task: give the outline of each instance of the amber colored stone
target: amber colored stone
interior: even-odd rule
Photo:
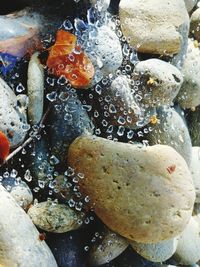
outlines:
[[[90,82],[94,75],[94,68],[92,63],[85,53],[81,50],[80,46],[76,46],[77,37],[70,33],[60,29],[57,33],[56,40],[55,44],[50,48],[49,56],[47,61],[47,65],[50,69],[52,74],[58,77],[62,75],[66,77],[73,87],[78,88],[84,88],[89,86]]]

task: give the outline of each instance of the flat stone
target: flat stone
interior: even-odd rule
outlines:
[[[116,142],[93,136],[88,135],[77,138],[71,145],[68,154],[68,164],[74,169],[76,173],[84,173],[85,179],[79,179],[79,183],[81,192],[90,197],[89,205],[106,225],[112,230],[123,236],[135,241],[145,243],[156,243],[164,240],[173,238],[182,232],[190,219],[195,198],[195,194],[192,179],[185,160],[172,148],[168,146],[160,145],[149,147],[142,147],[139,145],[133,145]]]
[[[81,226],[82,222],[81,217],[81,215],[77,213],[66,205],[62,204],[57,204],[50,201],[45,201],[47,202],[42,202],[29,208],[28,213],[28,214],[35,225],[37,225],[39,228],[49,232],[58,233],[63,233],[77,229]]]
[[[134,48],[140,52],[145,53],[167,55],[177,54],[181,49],[182,44],[185,40],[188,35],[189,25],[189,17],[183,0],[178,0],[176,1],[172,0],[168,1],[166,0],[162,1],[158,0],[121,0],[120,5],[119,14],[121,23],[122,31],[126,38],[130,38],[130,43]],[[180,29],[186,28],[184,36],[180,33]]]

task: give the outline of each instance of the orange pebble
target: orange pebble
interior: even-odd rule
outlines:
[[[10,148],[10,143],[7,137],[4,133],[0,131],[0,164],[2,164],[5,160],[9,154]]]
[[[64,75],[72,85],[73,87],[78,88],[83,88],[89,86],[90,82],[94,75],[94,67],[92,63],[85,53],[81,50],[80,46],[76,46],[77,37],[70,33],[60,29],[57,33],[56,40],[55,44],[50,48],[50,52],[47,61],[47,66],[51,69],[51,73],[58,77]],[[78,53],[75,53],[74,50],[78,51]]]

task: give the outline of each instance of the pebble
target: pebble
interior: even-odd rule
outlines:
[[[122,50],[121,46],[120,41],[115,32],[107,25],[102,25],[104,26],[97,27],[91,30],[88,34],[88,39],[85,43],[84,47],[85,51],[91,60],[95,68],[95,74],[93,80],[91,84],[94,85],[100,81],[103,77],[115,72],[121,65],[123,59]]]
[[[13,169],[10,174],[10,176],[6,178],[2,178],[0,184],[4,186],[4,188],[8,191],[18,204],[20,206],[25,210],[27,210],[28,206],[33,202],[33,195],[30,188],[29,187],[24,181],[21,181],[21,178],[17,176],[17,171]],[[11,175],[15,175],[16,173],[16,177],[11,177]]]
[[[105,228],[103,232],[99,232],[101,237],[98,241],[94,243],[92,247],[90,248],[89,261],[92,266],[98,266],[109,262],[116,258],[124,251],[125,251],[129,244],[127,240],[126,239],[111,231],[107,228]]]
[[[156,124],[152,125],[151,124],[152,129],[146,136],[146,138],[149,142],[150,145],[160,144],[164,145],[168,145],[172,147],[184,158],[188,165],[189,166],[190,166],[192,155],[192,146],[190,137],[188,129],[182,117],[178,114],[174,108],[167,107],[165,106],[161,107],[157,110],[158,113],[157,118],[158,122]]]
[[[198,203],[200,203],[200,147],[193,147],[192,150],[192,160],[190,165],[190,169],[194,184],[196,193],[196,198],[195,202]]]
[[[121,23],[122,31],[126,38],[130,38],[130,44],[138,51],[144,53],[154,54],[167,55],[177,54],[181,50],[182,44],[187,39],[189,27],[189,17],[183,0],[172,0],[168,1],[152,0],[122,0],[120,3],[120,7],[119,14]],[[182,36],[181,32],[186,33]]]
[[[173,238],[175,239],[172,239],[153,244],[146,244],[134,242],[135,241],[131,242],[131,245],[135,251],[148,260],[152,262],[163,262],[167,260],[172,257],[176,250],[178,242],[177,238]]]
[[[193,108],[199,105],[200,105],[200,79],[199,75],[200,63],[200,51],[198,47],[195,47],[194,41],[190,39],[189,39],[187,52],[186,57],[182,71],[182,72],[184,79],[182,86],[177,97],[177,100],[181,107],[186,108]]]
[[[141,98],[141,104],[152,107],[163,105],[170,105],[174,99],[177,95],[180,89],[183,82],[183,78],[181,72],[174,66],[168,63],[158,59],[151,59],[142,61],[136,64],[134,71],[132,75],[132,79],[137,87],[138,87]]]
[[[89,204],[104,223],[112,230],[123,236],[135,241],[145,243],[155,243],[175,237],[183,231],[190,218],[192,211],[195,198],[195,194],[192,179],[185,160],[172,148],[168,146],[160,145],[149,147],[121,143],[108,140],[98,137],[86,135],[78,138],[71,144],[68,154],[68,164],[74,169],[76,173],[85,173],[85,179],[79,180],[80,188],[81,192],[89,196],[91,200]]]
[[[81,218],[80,214],[77,213],[66,205],[62,204],[57,204],[51,201],[46,201],[33,206],[28,210],[28,214],[35,225],[41,229],[49,232],[56,233],[63,233],[77,229],[83,224],[78,222],[83,220]]]
[[[199,43],[200,39],[200,8],[196,9],[192,14],[190,20],[190,33]]]
[[[32,125],[37,124],[39,123],[42,117],[43,113],[43,109],[44,89],[44,71],[43,67],[40,62],[38,57],[39,53],[37,52],[32,55],[32,56],[29,63],[28,70],[28,76],[27,85],[29,102],[28,107],[28,116],[29,120]]]
[[[55,260],[50,250],[44,241],[39,240],[39,233],[24,210],[20,207],[5,189],[0,185],[0,202],[4,204],[0,206],[0,264],[7,266],[15,266],[26,267],[27,265],[31,267],[41,266],[46,267],[56,267],[57,265]]]
[[[27,124],[26,115],[26,107],[22,106],[21,98],[16,96],[12,90],[4,80],[0,78],[0,129],[8,138],[10,142],[11,148],[15,147],[22,143],[26,135],[27,131],[28,128],[29,130],[29,125]]]
[[[181,264],[186,265],[192,265],[196,263],[200,260],[200,249],[199,222],[197,218],[198,217],[192,217],[181,235],[180,235],[178,244],[176,252],[174,256],[176,261]]]

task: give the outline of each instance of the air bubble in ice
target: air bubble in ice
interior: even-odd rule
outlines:
[[[56,100],[57,96],[57,92],[54,91],[46,95],[46,97],[50,102],[54,102]]]

